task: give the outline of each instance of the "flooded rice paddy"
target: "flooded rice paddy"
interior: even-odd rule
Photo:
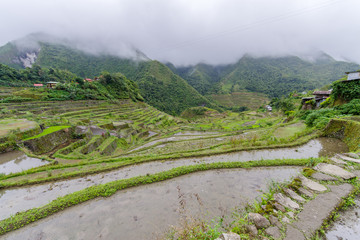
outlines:
[[[346,240],[358,240],[360,237],[360,196],[356,196],[358,197],[355,200],[355,206],[351,207],[345,211],[341,212],[341,216],[335,221],[333,226],[326,232],[326,238],[329,240],[337,240],[341,239]]]
[[[91,186],[105,183],[121,179],[125,179],[142,175],[152,174],[172,169],[176,167],[194,165],[202,163],[222,162],[231,161],[245,161],[267,159],[290,158],[303,158],[316,157],[328,155],[331,156],[336,153],[348,151],[346,145],[337,139],[323,138],[319,138],[311,141],[302,146],[291,148],[284,148],[265,150],[244,151],[227,154],[216,155],[205,157],[181,159],[177,160],[159,161],[149,162],[130,166],[104,173],[101,173],[79,178],[38,185],[9,189],[0,190],[0,220],[9,217],[17,212],[41,206],[59,197],[85,188]]]
[[[65,210],[57,214],[5,235],[3,239],[128,239],[154,239],[168,230],[170,225],[178,225],[181,218],[188,217],[201,217],[207,219],[230,214],[234,206],[241,207],[261,194],[261,190],[265,191],[271,180],[278,181],[288,180],[293,176],[297,175],[300,169],[299,167],[270,167],[266,168],[221,170],[208,171],[191,174],[166,181],[123,190],[108,198],[100,198]]]
[[[0,174],[6,174],[19,172],[32,168],[44,165],[50,163],[48,162],[40,159],[29,157],[22,152],[20,151],[15,151],[11,152],[5,153],[0,154]]]

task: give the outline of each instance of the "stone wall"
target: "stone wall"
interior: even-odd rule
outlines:
[[[71,139],[74,132],[75,127],[70,127],[72,128],[67,128],[54,132],[48,134],[40,137],[38,138],[31,139],[23,142],[24,146],[36,154],[42,154],[48,152],[49,152],[59,145],[64,143],[70,139]]]
[[[324,135],[330,137],[338,138],[344,142],[348,145],[350,151],[357,151],[360,147],[360,123],[355,121],[344,119],[332,119],[329,123],[324,130]]]

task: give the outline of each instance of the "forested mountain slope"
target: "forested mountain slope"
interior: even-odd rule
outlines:
[[[10,43],[0,48],[0,62],[18,68],[22,68],[35,65],[51,69],[62,69],[75,74],[84,78],[88,77],[92,78],[100,75],[104,70],[113,73],[118,72],[123,74],[129,79],[133,80],[138,83],[140,90],[146,101],[162,111],[173,114],[179,114],[187,108],[202,105],[210,107],[217,107],[200,94],[183,79],[179,76],[175,74],[166,66],[160,62],[151,60],[138,50],[134,50],[134,56],[131,58],[127,58],[105,54],[91,54],[74,48],[66,43],[52,42],[44,42],[37,39],[33,34],[31,40],[26,47],[26,41],[22,40],[22,45],[18,46],[16,42]]]
[[[360,68],[358,64],[334,60],[332,57],[323,53],[312,61],[308,61],[295,56],[277,57],[265,57],[257,58],[246,55],[240,59],[237,63],[228,65],[216,66],[201,64],[185,67],[179,67],[175,70],[196,89],[203,94],[218,93],[230,93],[245,90],[256,92],[264,93],[271,97],[277,97],[288,93],[295,90],[300,92],[301,91],[314,89],[330,83],[340,78],[347,71],[356,70]]]

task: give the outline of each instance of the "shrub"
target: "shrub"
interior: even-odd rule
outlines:
[[[310,127],[314,126],[318,128],[324,127],[330,120],[332,118],[340,115],[341,113],[338,111],[331,108],[326,108],[328,109],[324,109],[309,111],[309,115],[308,113],[305,120],[306,125],[310,126]]]
[[[354,99],[349,102],[349,103],[334,108],[338,110],[343,114],[360,115],[360,99]]]

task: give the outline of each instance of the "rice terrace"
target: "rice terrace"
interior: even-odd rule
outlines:
[[[355,18],[358,2],[330,0],[308,2],[250,1],[167,1],[90,1],[80,6],[79,1],[41,4],[37,1],[12,0],[3,2],[3,23],[0,36],[0,239],[13,240],[143,239],[150,240],[236,240],[244,239],[280,240],[360,239],[360,60],[354,39],[358,22]],[[14,31],[5,30],[12,25]]]

